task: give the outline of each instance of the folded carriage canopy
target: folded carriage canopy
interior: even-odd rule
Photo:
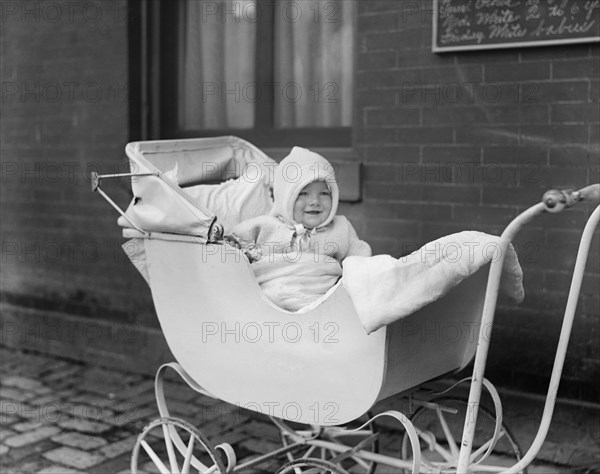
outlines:
[[[157,232],[196,236],[206,241],[209,237],[211,227],[217,217],[222,221],[225,216],[220,215],[216,217],[217,209],[208,209],[205,202],[200,202],[190,194],[189,189],[201,184],[213,184],[239,177],[246,171],[252,175],[243,177],[247,184],[260,183],[268,185],[272,179],[273,170],[277,163],[250,143],[233,136],[211,138],[179,140],[166,140],[129,143],[126,148],[132,173],[151,174],[151,176],[132,176],[132,190],[134,197],[126,212],[128,220],[121,216],[118,223],[124,227],[132,227],[131,223],[147,232]],[[227,208],[226,202],[220,208]]]

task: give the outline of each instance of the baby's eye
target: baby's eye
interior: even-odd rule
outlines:
[[[331,196],[331,193],[328,191],[322,191],[320,194],[323,196]]]
[[[308,192],[306,191],[301,191],[299,194],[299,196],[307,196],[308,194]]]

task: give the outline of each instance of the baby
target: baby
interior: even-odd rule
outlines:
[[[325,158],[304,148],[294,147],[292,151],[277,167],[274,182],[274,204],[270,215],[257,217],[241,223],[234,227],[227,239],[243,249],[250,258],[259,283],[268,297],[280,306],[291,311],[297,311],[314,301],[327,292],[341,276],[341,263],[347,256],[371,256],[371,249],[367,243],[359,239],[353,227],[345,217],[336,215],[339,193],[333,167]]]

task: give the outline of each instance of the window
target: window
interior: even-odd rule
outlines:
[[[354,30],[355,2],[340,0],[308,0],[286,1],[224,0],[218,1],[178,0],[167,2],[150,2],[147,7],[151,26],[146,41],[151,52],[147,60],[149,72],[159,63],[149,88],[160,105],[152,107],[154,138],[181,138],[233,134],[246,139],[261,147],[302,145],[313,147],[350,146],[353,111]]]

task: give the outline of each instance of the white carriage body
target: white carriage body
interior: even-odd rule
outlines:
[[[240,251],[223,244],[202,243],[202,236],[189,238],[150,233],[144,240],[149,279],[157,314],[166,340],[174,356],[188,374],[205,390],[217,398],[236,405],[287,420],[326,426],[346,423],[364,414],[378,401],[413,388],[429,380],[465,367],[474,355],[489,266],[484,267],[442,298],[394,324],[367,335],[343,286],[339,282],[327,299],[311,311],[295,314],[278,308],[263,295],[248,262]],[[182,184],[214,180],[199,175],[198,171],[208,169],[205,163],[231,163],[240,157],[249,161],[265,160],[264,155],[249,144],[233,136],[220,139],[147,142],[129,145],[127,151],[136,169],[166,171],[178,163],[180,173],[189,177]],[[137,180],[159,180],[154,175]],[[206,223],[211,221],[210,211],[206,211]]]

